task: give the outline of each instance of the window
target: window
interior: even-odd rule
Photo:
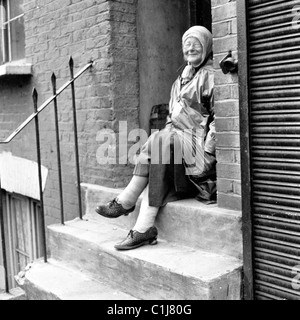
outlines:
[[[9,62],[24,59],[25,57],[25,43],[24,20],[24,0],[0,0],[0,61],[0,65]]]

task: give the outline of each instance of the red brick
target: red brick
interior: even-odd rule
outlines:
[[[116,1],[94,0],[81,1],[77,0],[54,0],[38,8],[36,0],[26,4],[25,9],[26,49],[27,61],[34,64],[33,82],[23,81],[21,90],[18,82],[0,84],[1,98],[5,97],[0,112],[1,123],[0,136],[7,134],[7,126],[17,127],[20,117],[24,119],[33,111],[31,95],[32,83],[37,84],[40,104],[52,94],[50,78],[53,70],[56,74],[58,87],[69,80],[68,59],[70,54],[74,58],[75,72],[93,58],[95,63],[92,69],[76,80],[77,114],[81,173],[87,183],[97,183],[108,186],[121,185],[127,182],[132,172],[132,167],[128,166],[119,168],[99,167],[96,160],[97,142],[95,133],[103,128],[112,128],[119,120],[130,119],[130,127],[138,127],[138,75],[136,29],[135,21],[136,5],[135,1],[129,0]],[[66,211],[72,215],[72,210],[76,208],[76,201],[74,196],[75,184],[73,121],[70,90],[68,88],[58,99],[59,109],[61,145],[61,157],[64,162],[62,166],[64,170],[63,179],[66,190]],[[57,192],[52,191],[57,187],[57,172],[53,110],[50,106],[51,110],[44,110],[41,119],[42,162],[53,173],[49,174],[45,198],[47,221],[56,221],[55,217],[49,216],[59,214],[58,202],[53,199],[57,197]],[[8,149],[16,155],[35,160],[36,156],[35,146],[32,140],[34,136],[34,125],[29,125],[12,145],[0,149]],[[1,117],[7,110],[14,115],[13,121],[5,121],[10,119]],[[118,75],[114,79],[111,75],[118,70]],[[112,35],[115,47],[112,48]],[[127,82],[128,74],[132,80]],[[122,108],[127,108],[126,112],[122,112]]]
[[[218,164],[219,163],[235,163],[235,151],[231,149],[217,149],[216,154]]]
[[[225,74],[220,70],[222,69],[217,69],[215,73],[214,80],[215,85],[231,84],[238,83],[238,76],[237,74],[227,73],[229,74]]]
[[[239,116],[239,101],[237,100],[218,100],[220,101],[215,101],[215,113],[217,117],[232,117]],[[221,96],[220,99],[222,98]]]
[[[236,99],[238,98],[237,94],[238,90],[238,84],[234,84],[228,85],[230,84],[226,84],[222,85],[216,85],[214,91],[216,101],[221,100]]]
[[[211,0],[211,6],[214,7],[215,7],[226,4],[227,3],[230,1],[234,2],[237,0]]]
[[[216,137],[217,135],[217,147],[224,147],[239,148],[240,146],[240,137],[239,133],[233,133],[217,132]]]
[[[216,128],[217,132],[221,132],[234,131],[239,132],[239,125],[240,127],[239,121],[239,117],[230,117],[222,118],[216,117],[215,124],[216,122]]]
[[[214,23],[213,23],[212,27],[212,31],[214,38],[218,38],[226,36],[231,34],[231,21],[220,21],[222,22]]]
[[[212,18],[214,22],[223,20],[230,19],[236,17],[236,3],[234,2],[227,2],[217,7],[213,7],[212,10]]]
[[[241,180],[241,178],[240,165],[236,164],[226,164],[218,163],[217,166],[217,175],[218,179],[224,178],[225,179]]]
[[[231,194],[226,194],[219,192],[218,193],[217,197],[218,201],[218,206],[222,208],[234,210],[241,211],[241,197],[237,195]]]
[[[215,38],[213,41],[213,49],[214,53],[219,53],[226,52],[226,54],[229,50],[233,51],[237,50],[237,36],[235,35],[231,35],[229,36],[228,36],[220,38]]]
[[[221,192],[226,194],[230,193],[232,194],[234,190],[233,184],[235,183],[231,180],[225,179],[218,179],[217,188],[218,192]]]

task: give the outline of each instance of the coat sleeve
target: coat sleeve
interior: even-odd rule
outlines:
[[[216,147],[216,137],[215,122],[214,101],[214,74],[213,72],[209,72],[208,79],[206,86],[206,95],[208,95],[208,100],[206,106],[207,110],[210,115],[210,119],[209,126],[205,142],[204,148],[205,152],[215,155]]]
[[[216,137],[215,122],[215,118],[213,115],[213,119],[209,125],[209,130],[206,137],[205,144],[204,148],[205,152],[215,155],[216,147]]]
[[[170,94],[169,107],[169,113],[166,119],[165,127],[168,128],[170,128],[172,125],[171,115],[173,111],[174,99],[176,99],[175,94],[175,88],[177,84],[178,79],[173,83]]]

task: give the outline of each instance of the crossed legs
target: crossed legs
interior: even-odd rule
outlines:
[[[135,205],[142,192],[144,192],[138,217],[135,225],[124,240],[116,245],[115,248],[119,250],[127,250],[139,247],[147,243],[152,244],[157,244],[157,230],[154,226],[155,219],[159,210],[159,207],[155,207],[149,206],[149,194],[148,177],[145,177],[134,175],[127,187],[119,194],[119,196],[108,204],[97,207],[96,212],[101,215],[110,218],[115,218],[122,215],[127,215],[135,209]]]

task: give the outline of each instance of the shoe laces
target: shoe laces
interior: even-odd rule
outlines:
[[[108,206],[109,208],[113,207],[117,204],[118,204],[116,197],[115,199],[111,200],[108,204]]]
[[[134,232],[133,230],[130,230],[128,234],[128,237],[129,235],[132,239],[133,238]]]

